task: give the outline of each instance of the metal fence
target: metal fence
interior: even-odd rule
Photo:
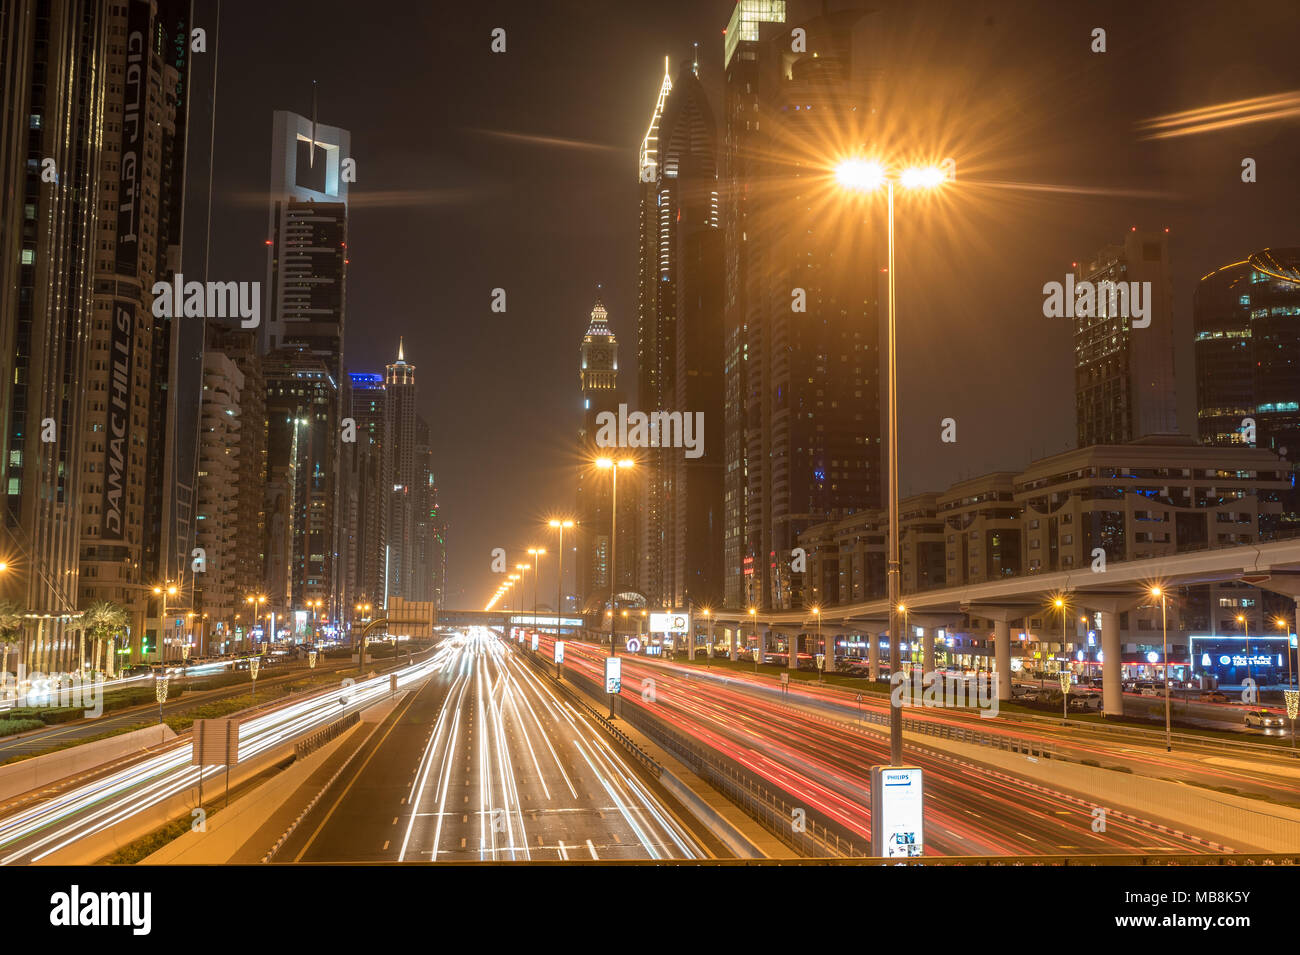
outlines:
[[[339,736],[342,732],[358,723],[360,719],[359,712],[353,712],[347,716],[334,721],[323,728],[295,743],[294,752],[296,759],[302,759]]]

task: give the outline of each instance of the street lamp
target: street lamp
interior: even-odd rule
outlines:
[[[887,333],[887,383],[889,545],[887,559],[887,597],[890,609],[890,649],[891,675],[899,672],[901,665],[899,624],[894,609],[899,604],[901,567],[899,533],[896,326],[894,198],[895,182],[908,189],[934,189],[950,177],[941,168],[905,169],[896,177],[890,175],[880,163],[864,158],[846,158],[835,167],[835,177],[843,189],[854,192],[871,192],[885,184],[887,192],[888,259],[887,268],[888,310]],[[902,765],[902,719],[901,700],[890,694],[890,760],[892,765]]]
[[[1282,630],[1283,635],[1287,642],[1286,653],[1288,669],[1288,677],[1287,686],[1290,687],[1292,680],[1291,654],[1289,636],[1289,629],[1286,620],[1282,617],[1277,617],[1275,621],[1277,627]]]
[[[176,596],[178,592],[177,586],[169,581],[152,587],[154,594],[161,597],[160,622],[160,632],[159,636],[162,643],[161,651],[163,661],[167,661],[166,619],[167,596]]]
[[[533,618],[533,626],[535,630],[538,626],[537,619],[538,606],[537,597],[537,591],[538,581],[540,574],[540,559],[547,551],[543,548],[538,547],[528,548],[528,553],[534,557],[534,595]]]
[[[1247,680],[1252,680],[1251,658],[1249,644],[1248,619],[1244,613],[1236,616],[1237,621],[1243,625],[1243,629],[1245,640],[1245,652],[1247,667]],[[1244,701],[1245,692],[1243,689],[1243,703]]]
[[[819,669],[819,684],[823,682],[822,677],[825,667],[833,663],[833,655],[827,652],[829,648],[822,646],[823,658],[823,667]],[[813,607],[812,612],[816,618],[818,643],[822,645],[821,613],[820,607]]]
[[[557,548],[557,595],[556,612],[557,616],[556,631],[556,640],[560,638],[561,634],[560,625],[560,615],[562,611],[562,574],[563,540],[564,530],[575,526],[575,522],[570,519],[552,519],[548,521],[548,526],[557,530],[559,538]]]
[[[615,613],[617,580],[616,575],[617,540],[616,530],[617,522],[617,475],[619,470],[632,467],[635,462],[629,458],[622,458],[617,461],[603,456],[595,461],[595,466],[601,470],[609,470],[611,474],[611,524],[610,547],[610,658],[616,657],[615,644],[616,640],[615,633],[616,620]],[[614,719],[614,695],[610,693],[610,720]]]
[[[1165,721],[1166,751],[1170,752],[1172,748],[1171,743],[1170,699],[1168,663],[1167,622],[1167,599],[1166,594],[1160,586],[1155,586],[1151,588],[1151,595],[1160,599],[1162,615],[1162,658],[1164,673]]]
[[[711,661],[713,653],[712,628],[711,619],[711,609],[706,607],[703,611],[706,618],[706,668],[711,668]]]
[[[758,639],[756,621],[756,615],[757,611],[755,607],[750,607],[748,611],[751,617],[751,630],[756,642],[756,646],[753,652],[753,656],[755,668],[755,674],[757,674],[761,647],[758,643]]]

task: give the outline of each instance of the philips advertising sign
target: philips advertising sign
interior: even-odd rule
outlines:
[[[535,630],[531,635],[531,650],[535,652],[539,649],[539,634]]]
[[[606,657],[605,662],[605,686],[607,694],[616,695],[621,692],[621,657]]]
[[[690,632],[691,616],[687,613],[650,613],[649,618],[649,632],[686,635]]]
[[[554,644],[553,651],[553,660],[555,665],[561,665],[564,661],[564,641],[557,640]]]
[[[923,773],[920,767],[873,766],[871,772],[872,855],[891,858],[922,856],[924,840],[923,803]]]

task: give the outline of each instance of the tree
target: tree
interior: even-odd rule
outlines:
[[[102,647],[106,638],[127,627],[129,620],[127,610],[110,601],[98,601],[88,606],[83,612],[81,620],[84,635],[88,631],[95,641],[95,646],[92,655],[92,664],[96,667],[100,665]],[[82,650],[84,667],[84,641],[79,641]]]
[[[22,637],[23,618],[21,608],[12,601],[5,599],[0,601],[0,645],[4,649],[0,659],[0,678],[7,682],[7,661],[11,644],[17,643]]]

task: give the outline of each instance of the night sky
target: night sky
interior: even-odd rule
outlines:
[[[311,111],[311,80],[319,83],[319,120],[351,130],[359,180],[351,187],[346,355],[350,370],[382,372],[403,334],[432,434],[442,512],[449,525],[449,606],[478,608],[491,596],[490,549],[548,542],[541,520],[571,508],[579,417],[578,348],[598,282],[619,339],[621,384],[634,394],[637,249],[637,154],[669,54],[673,72],[699,41],[702,78],[721,101],[722,33],[734,5],[728,0],[664,0],[654,3],[224,0],[222,14],[214,166],[212,279],[264,281],[272,110]],[[956,479],[1009,468],[1074,446],[1071,325],[1042,316],[1042,286],[1129,229],[1171,229],[1181,426],[1195,423],[1190,308],[1197,278],[1260,247],[1300,244],[1295,176],[1300,164],[1300,116],[1169,140],[1142,141],[1136,123],[1169,112],[1300,89],[1300,6],[1293,3],[1022,4],[953,2],[878,4],[881,144],[903,155],[956,158],[959,184],[939,198],[899,201],[897,270],[903,493],[942,489]],[[207,117],[191,127],[191,198],[206,191]],[[939,420],[950,415],[959,421],[956,445],[939,443]],[[199,0],[197,23],[212,32],[214,0]],[[1258,161],[1258,183],[1241,183],[1242,157]],[[507,30],[507,53],[489,52],[492,28]],[[492,288],[508,292],[506,315],[489,311]],[[1090,52],[1092,28],[1107,29],[1107,53]],[[201,250],[190,244],[185,271],[200,272]],[[716,424],[708,422],[705,440],[722,440]]]

